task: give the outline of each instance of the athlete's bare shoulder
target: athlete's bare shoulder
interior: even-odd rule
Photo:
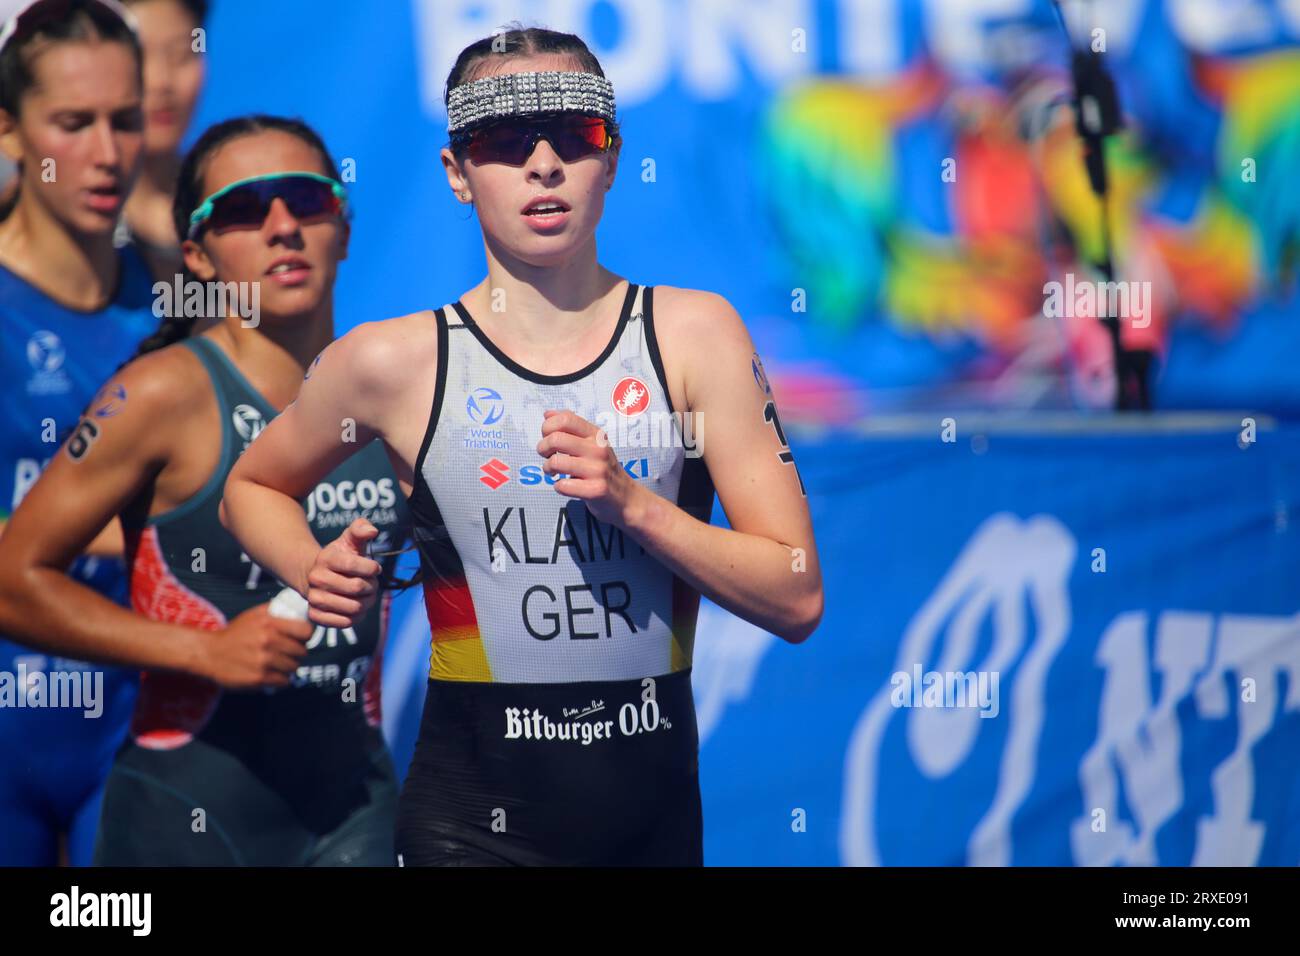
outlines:
[[[309,368],[296,403],[300,413],[325,421],[347,416],[385,439],[393,447],[404,447],[407,423],[421,419],[432,402],[438,357],[435,313],[427,310],[397,317],[361,323],[326,347]]]
[[[176,447],[184,443],[179,436],[192,436],[192,425],[212,402],[205,402],[208,378],[198,358],[187,349],[176,343],[132,360],[108,378],[83,413],[92,424],[100,446],[119,448],[122,458],[162,465],[171,459]]]
[[[729,341],[741,344],[749,339],[743,322],[738,312],[724,296],[710,291],[657,285],[653,287],[654,324],[659,337],[688,338],[702,345]]]
[[[732,360],[747,368],[753,352],[752,341],[738,312],[724,296],[709,291],[656,285],[653,292],[654,327],[675,407],[695,408],[692,396],[699,393],[698,385],[716,371],[717,363]]]
[[[431,311],[427,310],[397,317],[360,323],[327,347],[308,370],[308,378],[329,381],[331,389],[342,389],[354,397],[386,400],[402,393],[415,382],[426,379],[437,356],[435,317]]]
[[[109,380],[108,388],[113,389],[120,385],[125,399],[133,408],[147,408],[151,414],[157,412],[162,416],[158,421],[174,422],[194,411],[200,399],[210,392],[209,378],[199,358],[189,349],[177,342],[133,359]]]
[[[656,284],[652,286],[657,319],[658,321],[660,308],[674,313],[689,312],[694,313],[711,308],[718,308],[727,301],[721,296],[710,291]]]

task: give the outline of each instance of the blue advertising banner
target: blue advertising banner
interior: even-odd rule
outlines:
[[[958,416],[945,443],[941,421],[797,446],[798,465],[809,487],[827,588],[824,623],[805,645],[790,646],[712,608],[700,622],[694,681],[701,727],[707,863],[718,865],[1296,865],[1300,859],[1300,602],[1294,577],[1299,566],[1300,447],[1298,430],[1158,417],[1139,424],[1075,425],[1073,435],[1033,422],[990,425]]]

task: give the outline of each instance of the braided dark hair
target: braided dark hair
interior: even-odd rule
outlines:
[[[319,134],[302,120],[259,114],[252,114],[223,121],[206,129],[185,156],[181,164],[173,206],[173,223],[179,241],[184,242],[189,229],[189,217],[203,200],[203,182],[209,160],[218,148],[238,138],[266,131],[279,131],[297,137],[319,153],[325,170],[332,174],[335,167],[334,159]],[[163,348],[189,337],[196,322],[202,316],[181,314],[163,317],[156,331],[141,341],[134,355],[124,365],[143,355]]]

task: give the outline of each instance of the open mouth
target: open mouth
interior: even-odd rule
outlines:
[[[540,197],[531,202],[523,211],[523,215],[539,217],[553,216],[569,212],[570,208],[567,203],[553,197]]]
[[[275,282],[282,285],[296,285],[306,281],[311,270],[310,264],[304,259],[297,257],[282,257],[274,261],[266,271],[265,275]]]
[[[94,187],[87,190],[87,204],[94,210],[107,212],[115,212],[121,203],[123,198],[122,188],[116,185]]]
[[[520,213],[527,220],[530,228],[541,234],[554,234],[563,230],[567,225],[570,213],[570,206],[558,197],[550,196],[540,196],[533,199]]]
[[[125,200],[121,186],[95,186],[86,191],[86,206],[104,215],[115,216],[121,211],[122,205]]]

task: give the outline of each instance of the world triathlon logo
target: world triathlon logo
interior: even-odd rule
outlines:
[[[36,372],[53,373],[60,369],[65,359],[65,351],[60,339],[55,333],[45,330],[41,330],[34,333],[27,342],[26,352],[29,363]]]
[[[27,359],[33,371],[26,384],[28,395],[45,395],[67,393],[71,387],[71,380],[64,366],[66,358],[66,351],[58,335],[48,330],[38,330],[29,337],[25,350]]]
[[[754,352],[751,361],[751,370],[757,385],[764,393],[770,395],[771,391],[770,382],[757,352]]]
[[[237,432],[244,441],[246,445],[256,439],[265,426],[266,422],[260,411],[255,407],[245,404],[240,404],[235,406],[232,413],[232,422]]]
[[[119,412],[127,397],[125,387],[119,383],[110,383],[101,388],[92,402],[95,417],[100,418],[111,417]]]
[[[504,401],[500,393],[490,387],[478,387],[467,396],[466,411],[468,418],[475,424],[466,426],[463,441],[464,449],[497,452],[508,450],[510,445],[503,428],[498,426],[504,415]]]
[[[504,401],[499,393],[492,388],[481,387],[476,389],[468,396],[466,404],[466,411],[471,420],[482,426],[490,426],[496,424],[504,415]]]

